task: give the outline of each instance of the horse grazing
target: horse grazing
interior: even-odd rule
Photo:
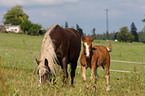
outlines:
[[[77,30],[71,28],[65,29],[61,27],[58,25],[54,25],[45,33],[41,47],[40,60],[35,59],[38,64],[37,72],[39,75],[40,80],[39,81],[40,85],[42,82],[46,82],[46,80],[52,81],[51,80],[51,76],[54,75],[54,77],[58,77],[56,75],[57,71],[56,64],[60,65],[62,69],[64,74],[64,78],[63,79],[64,83],[67,83],[68,74],[67,70],[67,66],[70,62],[71,72],[70,71],[71,79],[71,84],[73,85],[74,78],[75,76],[75,72],[77,65],[77,63],[81,48],[81,38]]]
[[[94,36],[93,38],[87,37],[82,36],[83,45],[83,49],[80,59],[81,63],[81,67],[82,75],[83,80],[88,87],[86,80],[86,76],[85,74],[86,70],[88,67],[91,68],[91,79],[93,83],[96,83],[97,79],[96,77],[98,76],[97,73],[97,69],[100,65],[101,66],[106,70],[107,88],[106,90],[108,91],[110,90],[109,85],[109,77],[110,79],[109,75],[110,59],[109,51],[110,53],[112,49],[111,48],[111,44],[110,42],[108,50],[109,49],[108,51],[107,48],[103,46],[92,46],[92,41],[94,40]]]

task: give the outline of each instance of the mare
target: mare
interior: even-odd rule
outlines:
[[[93,83],[96,83],[97,79],[96,77],[98,76],[97,73],[97,68],[100,66],[102,66],[105,71],[106,69],[106,76],[105,76],[107,80],[107,89],[105,90],[109,91],[110,90],[109,85],[109,77],[110,79],[109,75],[110,59],[109,51],[110,53],[112,49],[111,48],[111,43],[109,44],[109,48],[107,49],[106,47],[102,46],[92,46],[92,41],[94,40],[94,36],[93,38],[87,37],[82,36],[83,46],[83,50],[80,58],[81,64],[82,78],[86,85],[88,86],[86,80],[86,76],[85,74],[86,70],[88,67],[91,68],[91,79]]]
[[[51,81],[51,78],[53,74],[56,79],[57,75],[58,74],[56,74],[58,70],[56,69],[59,68],[55,65],[60,65],[62,70],[64,74],[63,82],[66,84],[68,84],[67,80],[68,78],[67,66],[70,62],[71,72],[70,71],[71,80],[71,85],[73,85],[74,78],[75,76],[75,72],[77,65],[77,63],[81,48],[81,37],[78,32],[74,29],[70,28],[66,29],[63,28],[58,25],[53,25],[45,34],[42,42],[41,49],[40,58],[38,61],[36,58],[36,61],[38,65],[37,72],[40,79],[39,80],[39,84],[40,84],[47,81]]]

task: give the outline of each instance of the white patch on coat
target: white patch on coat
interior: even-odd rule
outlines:
[[[86,42],[84,43],[86,47],[86,57],[89,57],[90,56],[89,47]]]
[[[41,77],[40,75],[39,81],[39,85],[41,85]]]
[[[84,68],[84,71],[82,75],[84,79],[85,81],[86,79],[86,74],[85,76],[86,70],[86,68]]]

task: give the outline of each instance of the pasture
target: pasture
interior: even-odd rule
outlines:
[[[39,58],[41,45],[43,37],[41,36],[28,36],[20,34],[10,34],[0,33],[0,88],[0,96],[8,95],[9,96],[20,96],[18,95],[27,96],[48,96],[46,95],[53,96],[82,96],[86,95],[92,96],[96,95],[101,96],[121,96],[119,95],[125,96],[123,95],[132,96],[137,96],[135,95],[141,96],[145,95],[145,83],[143,80],[143,66],[142,64],[138,64],[122,62],[111,62],[111,66],[110,69],[113,70],[119,70],[128,71],[131,73],[125,72],[111,71],[110,74],[110,86],[111,90],[108,92],[106,92],[106,82],[104,75],[104,72],[101,67],[99,68],[98,72],[99,78],[96,86],[97,90],[96,91],[92,91],[91,89],[85,87],[85,85],[82,81],[81,75],[81,71],[80,67],[78,67],[76,71],[76,75],[74,81],[74,85],[75,87],[64,86],[61,81],[62,75],[58,76],[61,77],[57,79],[57,84],[53,85],[54,84],[47,86],[48,85],[38,87],[38,77],[34,69],[38,68],[36,62],[32,63],[32,59],[31,48],[32,50],[34,59]],[[145,57],[145,44],[141,43],[126,43],[116,42],[112,41],[112,44],[113,50],[110,54],[111,58],[111,60],[130,61],[135,62],[143,62],[143,57]],[[108,41],[94,40],[93,45],[101,45],[108,46]],[[88,84],[91,85],[90,80],[90,75],[91,71],[89,68],[86,73],[87,79]],[[81,66],[80,65],[80,60],[78,60],[78,66]]]

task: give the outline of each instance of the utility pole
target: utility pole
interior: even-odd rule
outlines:
[[[106,9],[106,38],[108,41],[109,37],[109,30],[108,17],[108,9]]]

